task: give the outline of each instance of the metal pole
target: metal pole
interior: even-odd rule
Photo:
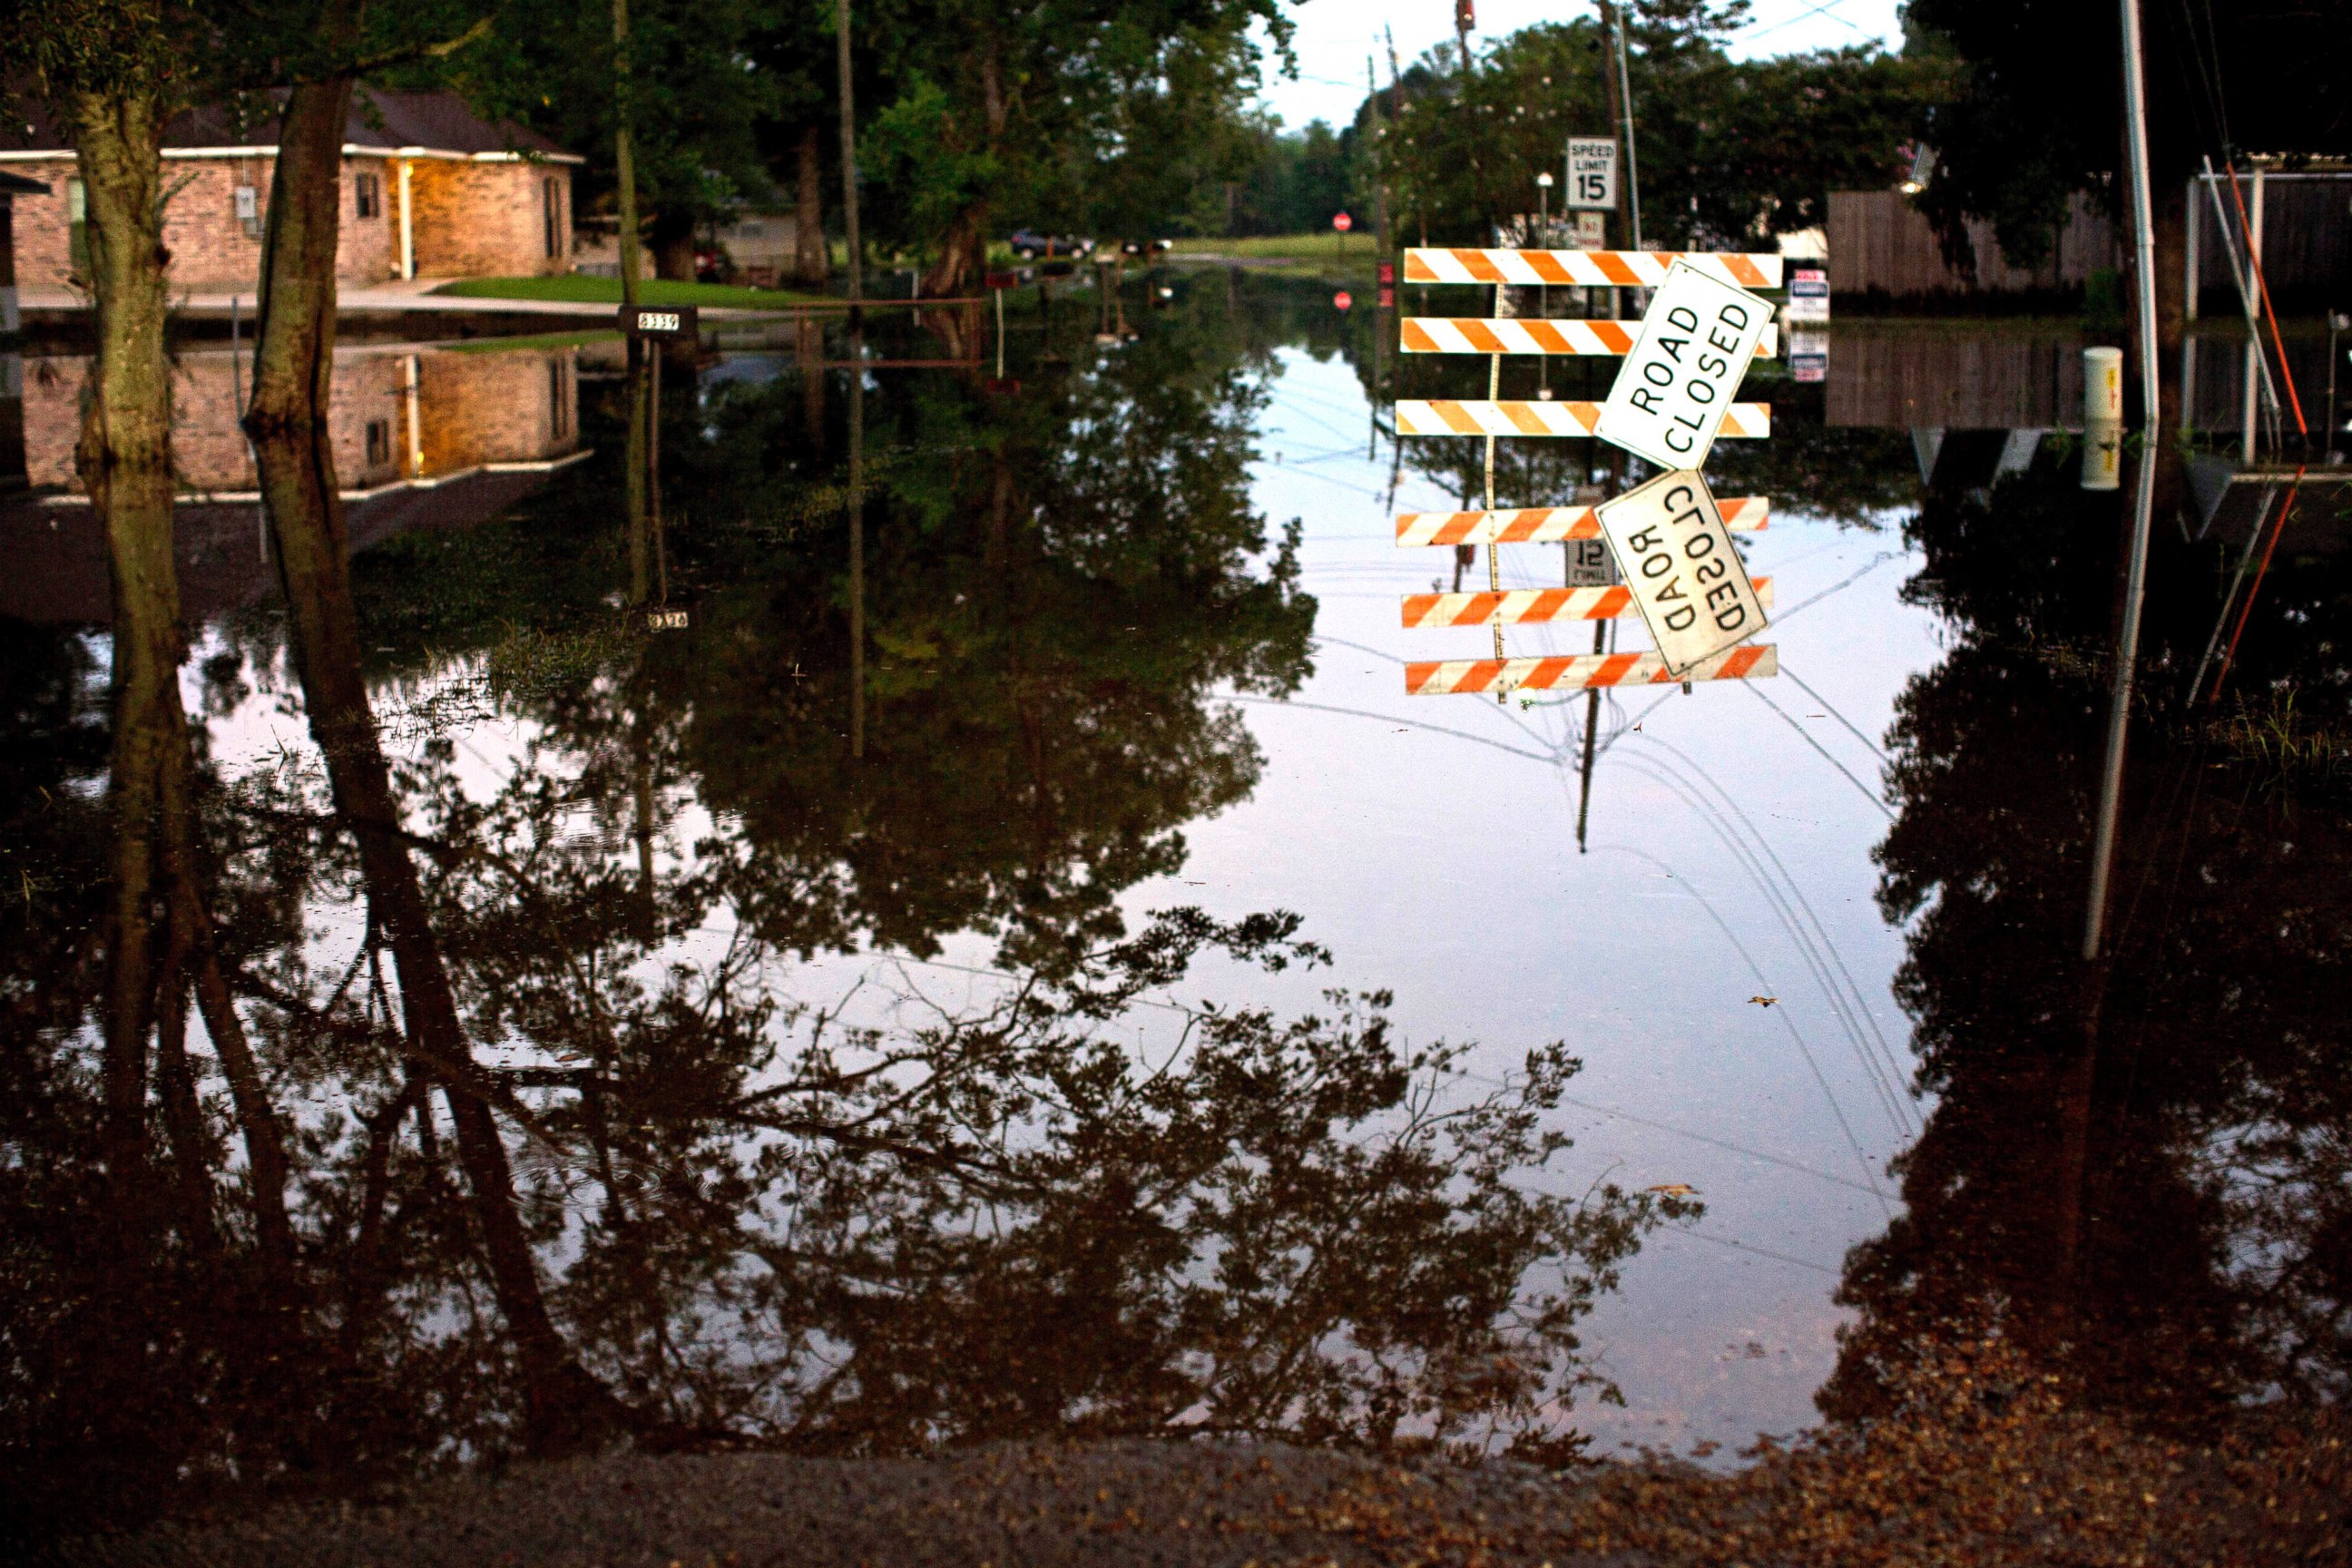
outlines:
[[[1638,165],[1635,145],[1628,66],[1624,11],[1621,6],[1617,12],[1617,53],[1621,103],[1623,116],[1623,129],[1632,233],[1632,248],[1638,250],[1643,247],[1638,190]]]
[[[2258,367],[2265,369],[2258,328],[2250,317],[2248,341],[2244,352],[2243,396],[2242,464],[2252,468],[2257,456],[2256,395],[2255,387]],[[2258,164],[2252,174],[2252,192],[2247,232],[2249,271],[2258,273],[2263,246],[2264,172]]]
[[[2200,247],[2201,231],[2201,215],[2197,199],[2198,181],[2193,175],[2189,182],[2185,205],[2189,218],[2184,248],[2184,301],[2186,321],[2193,322],[2198,319],[2199,302],[2198,299],[2201,284]]]
[[[850,368],[848,476],[846,500],[849,524],[851,733],[851,755],[856,761],[865,756],[865,560],[863,477],[863,405],[862,331],[852,331],[852,364]]]
[[[2116,826],[2152,513],[2156,460],[2163,434],[2158,426],[2154,252],[2144,89],[2144,69],[2138,0],[2121,0],[2127,142],[2138,300],[2139,363],[2144,416],[2142,446],[2119,638],[2115,656],[2105,758],[2093,850],[2091,888],[2082,957],[2095,962],[2101,955]]]

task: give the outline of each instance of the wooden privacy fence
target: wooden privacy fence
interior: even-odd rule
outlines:
[[[2077,290],[2097,271],[2127,267],[2126,235],[2091,197],[2077,194],[2053,255],[2036,268],[2015,268],[2003,257],[1989,221],[1971,221],[1967,227],[1977,268],[1973,280],[1947,263],[1930,223],[1900,191],[1832,192],[1826,223],[1832,292],[1916,299]],[[2284,309],[2305,310],[2352,303],[2352,172],[2264,172],[2260,206],[2263,268],[2271,290]],[[2190,217],[2184,260],[2193,281],[2192,314],[2236,314],[2239,309],[2219,220],[2200,181],[2185,184]],[[2239,192],[2251,215],[2255,206],[2251,173],[2242,173]],[[2235,228],[2235,208],[2225,182],[2220,195]]]
[[[1898,298],[2065,290],[2082,288],[2095,270],[2120,268],[2125,258],[2114,225],[2084,197],[2078,195],[2052,256],[2042,266],[2028,269],[2012,266],[2004,258],[1989,221],[1974,220],[1967,226],[1976,264],[1974,281],[1947,263],[1931,224],[1901,192],[1887,190],[1830,193],[1827,228],[1830,279],[1833,295],[1863,293]]]

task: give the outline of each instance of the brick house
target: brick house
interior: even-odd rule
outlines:
[[[551,275],[572,270],[572,169],[584,161],[523,127],[485,121],[454,94],[394,92],[361,86],[346,128],[337,270],[339,281],[360,286],[395,279]],[[257,282],[278,125],[274,113],[241,128],[225,108],[208,107],[176,116],[163,138],[168,199],[164,234],[175,289],[209,291],[251,289]],[[62,286],[76,277],[82,243],[83,188],[68,141],[35,113],[0,127],[0,170],[45,184],[48,192],[15,197],[16,266],[18,281],[28,289]]]

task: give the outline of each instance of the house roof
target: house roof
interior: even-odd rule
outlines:
[[[397,92],[362,84],[354,92],[344,136],[345,152],[446,158],[501,159],[519,155],[574,163],[585,161],[530,129],[512,122],[486,121],[454,92]],[[182,111],[167,124],[162,141],[166,155],[194,156],[212,153],[274,151],[278,141],[277,108],[285,97],[280,89],[247,107],[217,102]],[[35,100],[20,101],[20,113],[0,126],[0,159],[70,155],[70,141]]]

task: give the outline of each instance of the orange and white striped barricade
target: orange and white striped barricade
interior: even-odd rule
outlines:
[[[1553,401],[1402,399],[1393,405],[1398,436],[1542,437],[1580,437],[1593,436],[1603,405],[1580,401]],[[1734,403],[1727,410],[1718,436],[1728,438],[1766,438],[1770,433],[1770,405],[1759,403]]]
[[[1397,545],[1406,547],[1509,542],[1549,542],[1600,539],[1601,534],[1595,506],[1562,507],[1399,513],[1394,519]],[[1769,526],[1769,498],[1747,496],[1717,502],[1726,526],[1735,532],[1762,531]]]
[[[1402,598],[1402,625],[1408,629],[1494,624],[1518,625],[1622,618],[1634,608],[1631,589],[1618,585],[1409,595]],[[1752,580],[1758,597],[1768,611],[1772,607],[1771,578],[1761,577]]]
[[[1782,257],[1775,253],[1517,249],[1429,247],[1405,250],[1402,281],[1411,284],[1469,284],[1525,286],[1657,287],[1678,258],[1715,279],[1745,289],[1774,289],[1782,286]]]
[[[1400,323],[1400,348],[1407,353],[1528,354],[1553,356],[1624,356],[1636,338],[1631,323],[1607,320],[1406,317]],[[1779,351],[1777,326],[1768,326],[1756,357],[1775,358]]]
[[[1407,663],[1405,669],[1407,695],[1469,693],[1502,695],[1514,690],[1553,690],[1767,678],[1778,675],[1777,648],[1772,645],[1740,645],[1694,666],[1676,677],[1655,652]]]

